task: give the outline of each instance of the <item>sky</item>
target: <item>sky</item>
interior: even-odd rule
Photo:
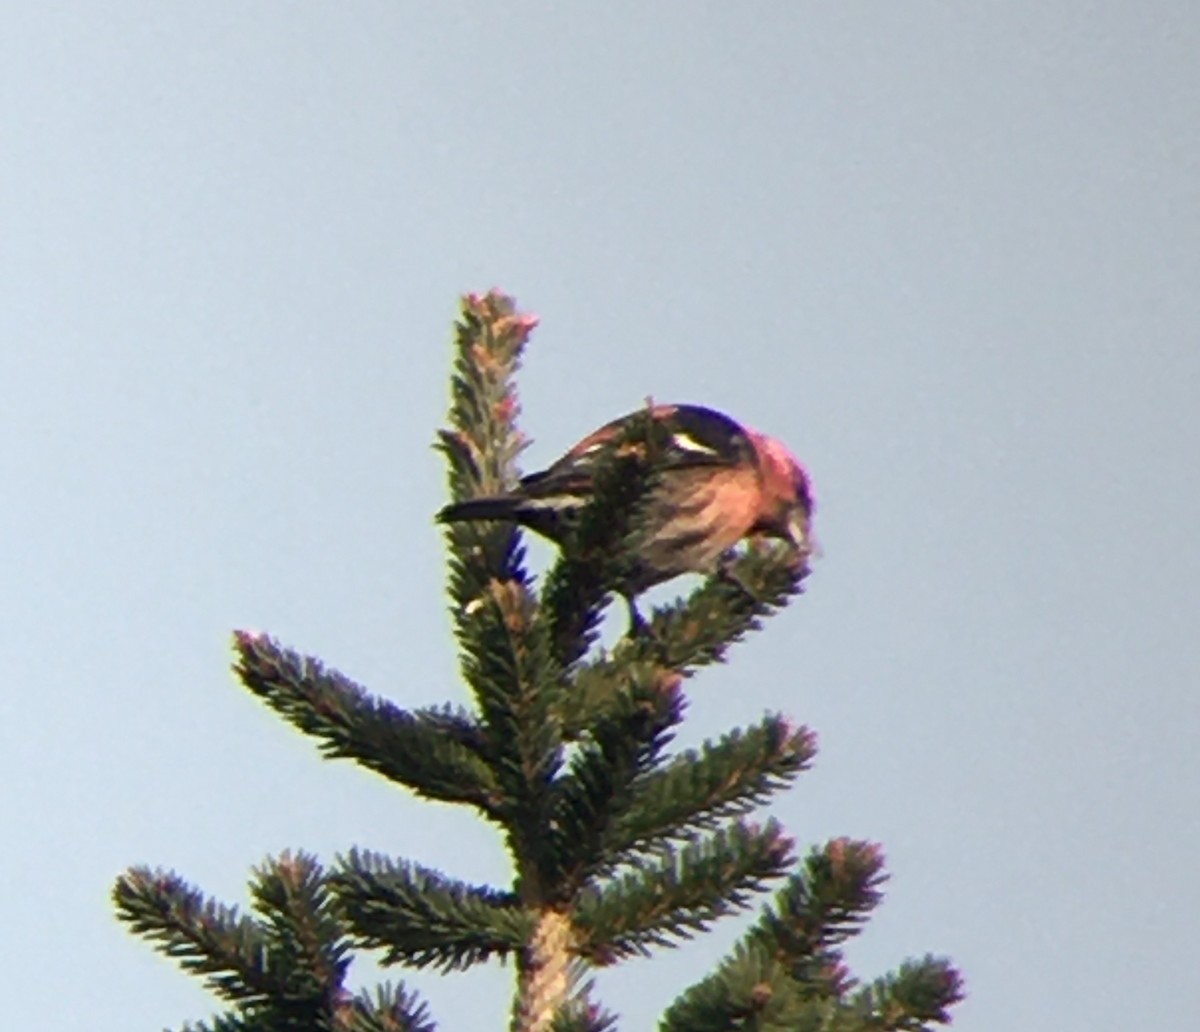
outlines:
[[[848,955],[866,979],[928,951],[954,958],[968,984],[954,1027],[976,1032],[1200,1027],[1194,983],[1200,913],[1200,701],[1200,8],[1186,2],[611,4],[214,2],[18,5],[0,33],[0,478],[0,647],[7,673],[0,703],[0,926],[11,1028],[159,1029],[210,1016],[217,1001],[113,920],[108,894],[116,874],[137,862],[173,868],[214,897],[244,905],[250,867],[290,846],[329,859],[355,845],[410,858],[471,881],[503,883],[509,873],[496,835],[465,812],[415,801],[353,765],[326,762],[230,677],[232,628],[261,628],[404,706],[466,701],[453,650],[435,511],[444,502],[444,472],[430,443],[447,410],[451,327],[459,294],[499,286],[540,317],[520,382],[530,470],[645,398],[708,403],[786,441],[811,469],[823,555],[803,597],[719,668],[690,681],[686,745],[779,710],[819,732],[817,765],[771,808],[804,848],[844,834],[882,842],[891,876],[885,901]],[[644,1029],[735,940],[747,921],[731,919],[683,948],[603,974],[598,993],[628,1029]],[[412,978],[445,1030],[505,1027],[511,970]],[[363,962],[353,984],[379,977]]]

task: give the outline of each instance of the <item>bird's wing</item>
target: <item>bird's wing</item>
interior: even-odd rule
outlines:
[[[754,446],[744,427],[727,415],[709,408],[693,405],[668,406],[672,411],[664,420],[664,425],[670,430],[669,447],[664,459],[669,468],[683,468],[699,466],[738,466],[746,463],[757,464]]]
[[[713,466],[728,467],[757,462],[754,448],[744,428],[731,418],[717,411],[696,405],[661,405],[631,413],[604,425],[581,440],[547,469],[525,476],[521,482],[521,494],[532,501],[556,502],[561,508],[590,499],[596,467],[636,419],[646,418],[647,411],[665,433],[664,448],[655,455],[655,466],[662,472]]]

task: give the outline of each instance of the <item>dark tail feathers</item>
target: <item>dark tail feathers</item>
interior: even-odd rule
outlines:
[[[465,500],[447,505],[437,513],[437,520],[444,523],[451,522],[488,519],[505,520],[514,520],[521,505],[521,500],[507,496],[494,496]]]

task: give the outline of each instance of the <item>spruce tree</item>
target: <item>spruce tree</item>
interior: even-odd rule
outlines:
[[[304,852],[286,852],[255,869],[250,884],[251,914],[212,900],[173,872],[136,866],[118,878],[113,893],[118,918],[207,984],[227,1009],[217,1017],[182,1027],[197,1032],[421,1032],[435,1028],[426,1005],[400,983],[354,994],[344,986],[354,950],[378,950],[383,964],[453,971],[494,959],[513,964],[516,976],[510,1027],[518,1032],[615,1029],[617,1020],[594,1000],[591,971],[683,942],[772,892],[739,942],[708,976],[680,993],[659,1021],[663,1032],[745,1030],[913,1030],[948,1021],[948,1010],[962,995],[959,975],[947,960],[926,956],[865,984],[851,977],[841,951],[881,899],[882,855],[873,843],[838,838],[797,857],[792,841],[774,820],[755,821],[753,814],[806,770],[816,755],[812,732],[774,713],[691,750],[671,751],[689,679],[798,596],[808,565],[781,545],[749,544],[726,576],[714,577],[606,651],[597,647],[598,626],[623,551],[638,535],[638,499],[653,481],[654,426],[649,420],[628,432],[644,446],[609,460],[598,472],[596,498],[579,519],[570,559],[560,557],[537,588],[527,569],[520,530],[508,523],[449,524],[449,593],[463,676],[472,705],[407,709],[370,693],[326,665],[255,632],[234,634],[235,672],[243,685],[316,743],[325,757],[351,759],[427,800],[469,806],[501,833],[515,872],[509,886],[471,886],[444,872],[354,846],[327,866]],[[534,322],[501,293],[464,297],[456,330],[449,427],[439,434],[454,500],[499,491],[515,483],[522,446],[514,377]]]

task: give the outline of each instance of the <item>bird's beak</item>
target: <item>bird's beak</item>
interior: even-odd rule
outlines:
[[[793,544],[805,557],[819,555],[820,549],[816,539],[812,536],[809,514],[797,507],[789,515],[786,527],[788,538]]]

